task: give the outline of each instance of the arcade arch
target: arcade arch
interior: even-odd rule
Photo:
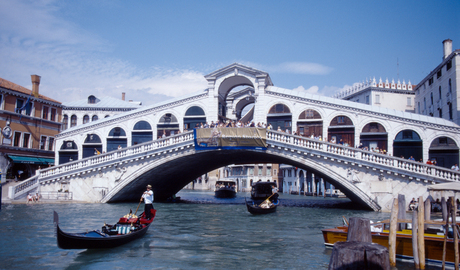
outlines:
[[[291,111],[287,105],[280,103],[273,105],[270,109],[267,115],[267,125],[271,124],[273,128],[273,129],[277,130],[280,129],[281,131],[285,131],[289,133],[291,133],[292,125],[292,115]]]
[[[320,114],[315,110],[311,109],[307,109],[303,111],[302,111],[299,116],[297,122],[297,134],[301,136],[311,137],[311,136],[315,137],[316,136],[323,136],[323,121]]]
[[[459,148],[454,140],[448,137],[438,137],[432,141],[429,148],[429,160],[436,160],[436,164],[443,167],[447,168],[451,168],[451,166],[455,164],[459,164]]]
[[[195,128],[198,125],[206,123],[206,116],[204,111],[201,107],[197,106],[193,106],[189,108],[188,108],[186,112],[185,111],[183,127],[184,131],[187,130]]]
[[[73,141],[68,140],[70,141],[63,141],[59,151],[59,164],[62,164],[73,161],[78,160],[78,148],[77,144]]]
[[[376,122],[372,122],[365,125],[361,131],[360,136],[360,148],[367,149],[371,151],[383,151],[386,153],[388,149],[388,134],[384,126]]]
[[[136,123],[133,128],[132,135],[132,140],[131,145],[136,145],[145,142],[151,141],[153,138],[153,132],[151,126],[147,121],[141,120]]]
[[[95,134],[88,134],[83,144],[82,155],[83,158],[89,157],[99,153],[102,153],[102,142],[99,136]]]
[[[420,135],[416,132],[412,130],[407,129],[399,132],[396,136],[393,142],[393,156],[397,157],[406,158],[406,159],[412,156],[416,161],[423,160],[423,142],[421,139]]]
[[[114,127],[116,128],[111,129],[107,137],[107,152],[114,151],[112,150],[117,150],[119,145],[122,149],[123,148],[127,147],[127,138],[125,130],[119,127]]]
[[[171,113],[165,113],[160,119],[158,124],[157,125],[157,138],[161,138],[163,136],[168,136],[176,134],[179,132],[179,124],[177,118]]]
[[[354,125],[352,121],[349,117],[343,115],[339,115],[332,119],[328,128],[328,135],[327,139],[332,142],[336,142],[340,144],[347,146],[354,147],[355,135],[355,129]]]

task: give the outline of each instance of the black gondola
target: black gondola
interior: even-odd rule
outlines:
[[[118,220],[120,221],[113,225],[109,225],[105,224],[102,228],[102,231],[96,230],[79,233],[67,233],[62,231],[59,226],[59,219],[58,215],[54,210],[54,223],[58,247],[65,249],[90,249],[111,248],[125,244],[141,237],[146,233],[156,214],[156,210],[151,209],[151,219],[146,219],[144,213],[143,213],[138,217],[133,218],[123,217]]]
[[[276,183],[274,182],[256,182],[252,184],[251,194],[251,198],[254,200],[264,200],[271,196],[272,196],[274,186],[276,189]]]
[[[279,204],[279,200],[269,201],[271,200],[267,200],[263,201],[246,201],[247,210],[252,214],[265,214],[272,213],[276,212],[276,209]]]

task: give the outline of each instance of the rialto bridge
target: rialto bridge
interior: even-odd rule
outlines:
[[[334,185],[355,202],[374,210],[389,211],[392,200],[397,194],[404,194],[409,198],[428,195],[426,187],[431,184],[459,180],[459,173],[448,168],[459,160],[460,127],[447,120],[393,110],[275,87],[267,73],[238,64],[233,64],[205,76],[209,85],[204,91],[67,129],[56,137],[56,166],[40,170],[37,175],[10,189],[8,194],[11,199],[23,198],[27,193],[38,189],[42,192],[60,190],[64,183],[75,200],[102,202],[138,200],[146,184],[152,184],[156,199],[161,200],[174,194],[195,178],[211,170],[231,164],[278,163],[289,164],[302,169]],[[267,130],[267,149],[225,149],[195,150],[192,128],[198,124],[240,119],[271,124],[274,130]],[[428,159],[437,159],[438,166],[425,164]],[[382,153],[357,148],[361,145],[370,149],[380,149]],[[254,106],[243,115],[248,105]],[[411,155],[417,161],[407,160]]]

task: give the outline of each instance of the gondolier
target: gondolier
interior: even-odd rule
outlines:
[[[144,213],[146,213],[146,218],[149,219],[151,218],[151,209],[154,209],[153,204],[154,198],[154,194],[152,190],[152,186],[151,185],[147,185],[146,187],[147,189],[143,194],[140,200],[140,201],[144,201],[145,204]]]

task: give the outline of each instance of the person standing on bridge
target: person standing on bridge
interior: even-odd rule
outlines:
[[[144,201],[145,205],[144,209],[145,217],[148,219],[152,218],[151,217],[151,210],[154,209],[153,204],[154,198],[154,194],[152,190],[152,186],[151,185],[147,185],[146,188],[147,189],[143,194],[140,200],[141,201],[145,200]]]

